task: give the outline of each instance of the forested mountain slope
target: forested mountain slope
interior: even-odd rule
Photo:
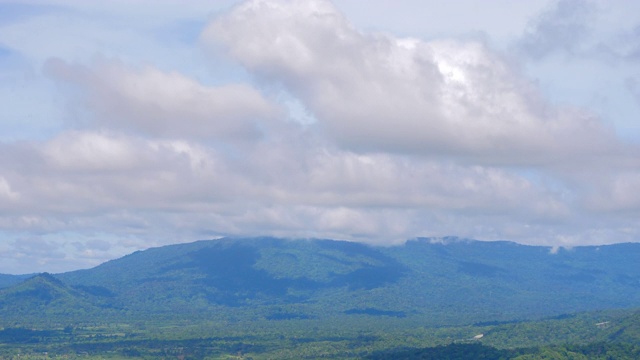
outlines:
[[[483,242],[453,238],[412,240],[401,246],[375,247],[357,243],[327,240],[287,240],[272,238],[233,239],[227,238],[154,248],[137,252],[90,269],[54,275],[59,282],[57,292],[66,294],[44,305],[37,303],[38,286],[51,287],[53,283],[30,283],[37,290],[18,292],[19,284],[0,290],[0,314],[4,318],[27,318],[39,312],[17,306],[15,302],[33,303],[52,314],[63,313],[66,308],[80,308],[94,319],[99,316],[137,318],[153,317],[181,318],[195,316],[218,320],[303,320],[388,318],[396,321],[429,325],[454,325],[538,318],[572,312],[640,306],[640,243],[553,250],[547,247],[528,246],[507,242]]]

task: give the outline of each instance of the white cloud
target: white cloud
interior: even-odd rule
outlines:
[[[12,190],[11,186],[4,177],[0,176],[0,199],[2,199],[1,203],[0,204],[5,201],[11,202],[19,199],[20,194]]]
[[[575,157],[584,153],[615,151],[616,146],[613,132],[591,115],[571,110],[558,109],[544,103],[534,86],[521,76],[507,61],[480,42],[430,41],[396,38],[391,35],[362,33],[353,28],[326,0],[290,3],[281,1],[252,1],[238,7],[228,15],[214,21],[202,35],[206,43],[224,43],[231,55],[254,73],[269,81],[281,83],[304,103],[331,137],[344,147],[361,151],[388,151],[426,155],[443,155],[469,157],[485,163],[534,164],[548,162],[551,157]]]
[[[638,240],[637,220],[640,200],[633,191],[639,184],[637,143],[624,144],[616,138],[617,123],[590,108],[549,96],[548,82],[530,76],[529,65],[550,66],[547,75],[563,71],[554,56],[576,57],[603,38],[601,16],[592,29],[594,37],[572,47],[562,42],[549,45],[539,63],[497,51],[491,38],[468,35],[460,18],[449,32],[463,37],[441,37],[430,23],[425,38],[360,31],[328,1],[250,1],[215,18],[196,40],[197,28],[209,15],[203,2],[188,8],[171,0],[161,2],[147,21],[140,11],[129,12],[118,2],[98,4],[60,0],[59,17],[40,13],[4,28],[0,41],[10,45],[12,59],[21,59],[40,96],[7,102],[12,124],[19,124],[28,106],[56,119],[34,120],[20,131],[21,139],[0,143],[0,227],[2,271],[14,269],[60,270],[89,265],[141,248],[231,234],[337,238],[392,245],[417,236],[455,236],[565,246]],[[603,81],[587,70],[602,57],[593,57],[589,62],[571,62],[574,73],[590,80],[560,83],[568,90]],[[629,58],[636,43],[614,31],[607,35],[618,58]],[[534,18],[531,29],[544,33],[556,12]],[[517,37],[526,25],[520,20],[493,31]],[[626,74],[627,84],[615,88],[632,99],[637,73]],[[27,94],[31,91],[14,72],[15,64],[8,68],[9,77]],[[54,45],[75,31],[84,34],[60,47]],[[30,247],[61,251],[28,255]],[[2,84],[2,93],[12,93],[11,85]],[[629,18],[622,33],[632,34]],[[221,65],[221,47],[229,54]],[[615,78],[606,77],[608,86],[616,85]],[[53,29],[59,21],[66,21],[61,30]],[[615,60],[630,69],[631,61]]]
[[[545,10],[531,18],[526,29],[517,37],[512,38],[508,50],[518,60],[529,77],[535,80],[550,102],[588,109],[612,126],[619,138],[637,143],[640,138],[640,129],[636,122],[640,109],[633,99],[633,92],[621,85],[638,75],[637,56],[640,45],[638,34],[640,4],[621,0],[564,0],[550,2]]]
[[[101,62],[93,68],[76,65],[69,65],[62,60],[52,59],[47,62],[46,71],[55,78],[78,86],[81,99],[100,126],[110,128],[135,130],[147,135],[174,138],[223,139],[244,138],[251,139],[260,136],[261,122],[272,120],[279,110],[253,88],[242,84],[233,84],[214,87],[207,87],[176,72],[163,72],[150,66],[146,66],[138,69],[128,67],[119,62]]]
[[[28,229],[48,232],[71,231],[82,229],[98,232],[108,230],[123,234],[134,234],[174,241],[179,228],[185,229],[187,238],[195,236],[204,228],[210,233],[257,234],[265,233],[292,236],[329,236],[379,242],[409,238],[424,230],[421,218],[457,214],[472,217],[487,213],[508,214],[522,218],[534,218],[542,222],[567,216],[567,205],[558,202],[554,193],[523,178],[500,169],[461,166],[425,160],[416,160],[390,155],[363,155],[330,148],[307,147],[308,142],[263,142],[240,153],[227,153],[205,146],[174,140],[153,140],[111,133],[70,131],[41,144],[35,143],[26,151],[17,144],[6,150],[30,161],[38,175],[21,172],[21,162],[4,161],[1,165],[8,170],[7,180],[20,185],[11,190],[22,194],[13,205],[13,215],[5,218],[2,225],[4,230],[21,231]],[[244,162],[238,163],[238,156],[242,156]]]
[[[109,171],[114,170],[119,171],[134,170],[138,162],[136,158],[139,155],[134,146],[122,137],[116,136],[108,136],[103,134],[97,133],[70,132],[53,139],[47,143],[43,152],[51,166],[73,172],[78,171],[90,172],[95,171]]]
[[[640,184],[640,171],[636,169],[619,171],[613,174],[606,174],[596,178],[598,181],[593,182],[594,187],[590,189],[585,198],[585,206],[591,211],[602,214],[618,213],[619,216],[625,213],[629,216],[637,216],[640,212],[640,195],[636,190]]]

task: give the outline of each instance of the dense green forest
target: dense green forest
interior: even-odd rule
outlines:
[[[519,349],[498,349],[480,344],[453,344],[421,349],[386,351],[381,352],[365,357],[372,360],[395,359],[416,360],[420,359],[429,360],[479,360],[483,359],[506,360],[527,360],[544,359],[551,360],[556,359],[561,360],[565,359],[578,360],[631,360],[640,358],[640,346],[628,344],[593,343],[586,345],[565,345]]]
[[[550,248],[525,246],[507,242],[486,243],[461,239],[419,239],[401,246],[386,248],[329,240],[292,241],[269,238],[202,241],[140,251],[92,269],[61,273],[0,277],[0,359],[306,359],[407,359],[639,359],[640,327],[640,275],[636,264],[640,254],[640,244],[629,244],[580,248],[550,252]]]
[[[42,358],[81,359],[312,359],[320,358],[339,359],[624,359],[640,359],[640,309],[628,309],[571,314],[542,320],[488,325],[484,324],[455,327],[408,327],[394,322],[392,317],[384,319],[378,318],[374,328],[370,319],[363,318],[361,323],[344,324],[324,321],[292,319],[279,321],[264,320],[251,322],[225,324],[189,321],[167,321],[120,323],[97,323],[80,326],[49,327],[44,319],[41,328],[5,327],[0,331],[0,359],[38,359]]]
[[[640,256],[640,244],[624,244],[553,251],[547,247],[526,246],[508,242],[483,242],[460,239],[419,239],[394,247],[375,247],[362,244],[327,240],[304,240],[292,241],[269,238],[225,239],[167,246],[137,252],[90,269],[58,274],[41,274],[27,279],[6,277],[4,289],[0,289],[0,318],[26,326],[39,322],[43,314],[54,324],[59,317],[62,322],[81,323],[88,318],[113,322],[154,319],[176,320],[194,318],[220,322],[235,322],[249,320],[323,319],[350,323],[365,318],[392,318],[398,323],[441,327],[535,319],[567,313],[640,306],[640,274],[637,270],[637,260]]]

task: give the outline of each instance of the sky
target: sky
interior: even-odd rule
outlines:
[[[0,273],[60,272],[91,267],[139,249],[225,236],[273,236],[293,238],[328,238],[394,246],[412,238],[449,236],[566,247],[640,241],[640,2],[629,0],[453,0],[299,0],[199,1],[157,0],[109,1],[59,0],[0,1]]]

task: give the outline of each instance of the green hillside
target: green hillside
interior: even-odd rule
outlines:
[[[26,320],[31,319],[30,323],[43,324],[52,324],[64,318],[68,323],[77,322],[85,322],[97,315],[107,316],[111,306],[92,294],[79,287],[75,288],[68,285],[48,273],[44,273],[32,277],[15,286],[0,290],[0,308],[2,312],[3,326],[9,326],[13,324],[23,324]]]
[[[0,290],[0,359],[320,359],[479,359],[636,359],[640,353],[640,278],[636,261],[640,254],[640,243],[555,250],[543,247],[526,246],[508,242],[481,242],[454,238],[413,240],[397,247],[376,247],[341,241],[262,238],[240,239],[229,238],[142,250],[91,269],[59,274],[39,274]]]
[[[357,243],[326,240],[288,240],[269,238],[234,239],[230,238],[168,246],[136,252],[92,269],[58,274],[45,285],[32,280],[0,291],[0,314],[4,319],[19,317],[25,324],[42,318],[37,314],[46,313],[51,320],[72,310],[76,313],[91,313],[91,319],[183,319],[191,317],[213,321],[259,321],[328,320],[356,323],[384,318],[399,325],[452,326],[536,319],[583,311],[635,307],[640,306],[640,274],[636,259],[640,258],[640,244],[628,244],[560,250],[552,254],[549,248],[528,246],[507,242],[484,242],[456,239],[424,239],[411,241],[397,247],[375,247]],[[57,289],[53,301],[37,303],[38,299],[22,300],[16,294],[30,294],[18,289],[35,285]]]

